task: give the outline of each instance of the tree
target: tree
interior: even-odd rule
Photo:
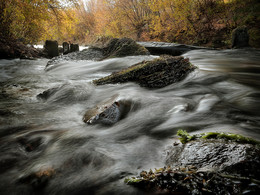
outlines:
[[[0,0],[0,29],[4,37],[22,38],[26,42],[30,43],[34,43],[40,40],[44,35],[49,34],[45,31],[52,31],[46,28],[51,27],[45,24],[49,23],[57,23],[52,27],[57,27],[57,34],[59,34],[60,23],[64,15],[64,10],[69,6],[73,5],[77,5],[77,0],[68,0],[63,2],[63,4],[58,0]]]

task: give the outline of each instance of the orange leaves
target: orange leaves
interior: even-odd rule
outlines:
[[[5,34],[10,34],[15,38],[23,38],[28,42],[34,43],[46,39],[55,39],[59,41],[86,42],[94,39],[98,36],[127,37],[142,41],[154,40],[161,41],[175,41],[189,43],[193,43],[198,40],[217,33],[218,29],[229,30],[245,21],[251,25],[256,25],[255,18],[257,18],[257,6],[252,5],[258,0],[158,0],[66,0],[62,1],[58,0],[0,0],[0,33]]]

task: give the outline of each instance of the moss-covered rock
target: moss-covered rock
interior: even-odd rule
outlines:
[[[260,151],[259,142],[250,138],[245,137],[237,134],[232,134],[212,132],[199,134],[191,135],[184,131],[178,131],[178,135],[180,136],[180,140],[183,144],[176,145],[171,147],[168,152],[166,159],[166,165],[169,166],[193,165],[199,168],[204,168],[211,169],[224,172],[228,172],[230,174],[237,174],[244,177],[250,177],[260,179],[260,170],[256,168],[260,166]]]
[[[180,56],[176,57],[166,55],[151,61],[144,61],[135,65],[129,67],[118,72],[113,73],[106,77],[93,81],[93,83],[97,85],[110,84],[122,83],[127,82],[136,82],[144,87],[153,88],[157,88],[164,87],[173,83],[180,81],[185,78],[188,74],[196,68],[195,66],[190,63],[188,59],[184,59],[184,58]]]
[[[144,47],[140,45],[133,40],[129,38],[124,38],[120,39],[114,38],[110,40],[109,40],[102,49],[105,57],[104,58],[123,57],[127,56],[144,55],[149,55],[149,51]]]
[[[173,193],[182,194],[246,194],[254,194],[260,191],[260,172],[258,167],[260,166],[260,153],[259,142],[250,138],[235,134],[220,133],[214,132],[200,134],[190,135],[185,131],[179,130],[180,141],[184,144],[176,143],[168,149],[164,168],[156,169],[154,171],[150,170],[150,172],[142,171],[139,176],[126,178],[125,183],[132,185],[151,192],[161,193],[161,192],[169,194]]]

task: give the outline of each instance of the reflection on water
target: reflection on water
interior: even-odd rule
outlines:
[[[238,133],[260,139],[259,128],[259,85],[260,55],[259,51],[241,50],[212,51],[202,50],[196,50],[185,54],[199,69],[192,73],[184,80],[178,83],[159,89],[152,90],[143,88],[134,83],[98,86],[94,86],[90,81],[101,77],[141,61],[152,59],[157,56],[137,56],[111,59],[100,62],[89,61],[69,62],[61,62],[49,71],[43,71],[48,60],[40,59],[35,61],[21,60],[0,60],[0,144],[0,194],[6,194],[10,193],[19,194],[41,193],[46,194],[96,194],[119,193],[124,194],[143,193],[123,183],[123,177],[131,175],[135,175],[142,170],[163,166],[165,148],[173,143],[172,139],[178,129],[185,129],[191,132],[220,131]],[[120,99],[130,101],[132,107],[127,116],[113,126],[87,125],[81,121],[85,111],[117,94]],[[43,188],[35,188],[28,175],[43,170],[54,170],[55,174]],[[36,99],[37,95],[50,88],[55,89],[46,100]]]

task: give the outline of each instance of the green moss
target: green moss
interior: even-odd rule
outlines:
[[[239,143],[247,144],[251,144],[255,145],[260,146],[260,142],[251,138],[245,137],[241,135],[237,134],[227,133],[210,132],[198,134],[193,135],[189,135],[185,130],[178,130],[177,135],[181,137],[179,138],[181,142],[181,143],[185,144],[186,143],[193,140],[204,139],[220,139],[228,141],[233,141]]]
[[[184,144],[195,139],[196,139],[195,135],[192,136],[188,134],[185,130],[178,130],[177,135],[181,137],[179,138],[182,144],[183,143]]]
[[[206,132],[204,136],[204,134],[200,134],[202,135],[201,138],[204,139],[217,139],[219,134],[220,133],[214,132],[208,132],[207,134]]]
[[[132,177],[130,178],[125,178],[124,182],[127,184],[131,185],[136,184],[141,182],[143,180],[140,178]]]

